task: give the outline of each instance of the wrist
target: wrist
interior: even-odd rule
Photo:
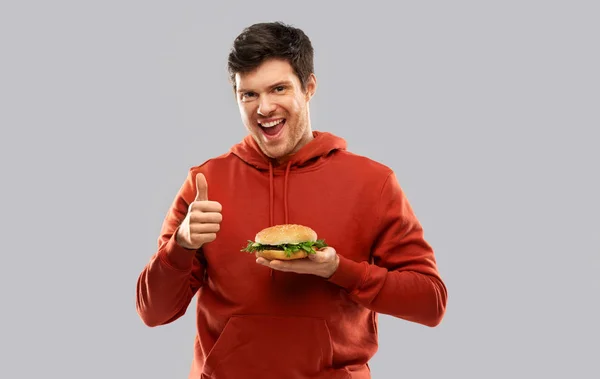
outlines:
[[[187,249],[188,248],[182,240],[181,235],[181,230],[182,229],[178,228],[175,235],[175,241],[178,246],[182,247]]]
[[[195,250],[198,249],[191,246],[186,243],[186,239],[182,234],[183,230],[180,226],[176,231],[175,236],[175,241],[177,245],[185,249],[190,250]]]
[[[335,254],[335,257],[326,276],[327,279],[331,278],[333,275],[337,270],[339,266],[339,263],[340,259],[338,254]]]
[[[190,249],[179,243],[177,239],[177,234],[175,234],[164,246],[160,251],[160,254],[162,261],[172,268],[181,271],[188,271],[193,265],[193,260],[195,256],[195,250]]]

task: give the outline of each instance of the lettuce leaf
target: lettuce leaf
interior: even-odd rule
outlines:
[[[267,245],[262,244],[249,240],[247,246],[240,251],[251,253],[258,251],[265,250],[283,250],[288,258],[293,253],[302,250],[306,251],[309,254],[315,254],[317,249],[323,248],[328,246],[324,239],[320,239],[314,242],[308,241],[296,244]]]

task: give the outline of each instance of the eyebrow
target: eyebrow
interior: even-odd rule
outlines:
[[[291,86],[292,84],[292,82],[288,80],[285,80],[277,82],[276,83],[270,86],[270,88],[273,88],[284,85],[285,86]],[[243,88],[239,88],[237,91],[239,93],[250,92],[253,90]]]

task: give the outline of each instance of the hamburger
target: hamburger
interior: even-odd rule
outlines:
[[[248,239],[248,245],[240,251],[251,253],[255,253],[256,257],[261,257],[270,260],[290,260],[306,258],[310,254],[315,254],[316,250],[328,246],[323,239],[317,239],[317,233],[309,227],[303,225],[293,224],[282,224],[269,227],[262,230],[257,233],[254,241]]]

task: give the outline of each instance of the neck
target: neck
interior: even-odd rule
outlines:
[[[309,124],[307,132],[297,144],[295,148],[289,154],[282,157],[276,158],[271,158],[271,163],[275,166],[279,166],[287,164],[298,151],[303,147],[314,139],[312,131]]]

